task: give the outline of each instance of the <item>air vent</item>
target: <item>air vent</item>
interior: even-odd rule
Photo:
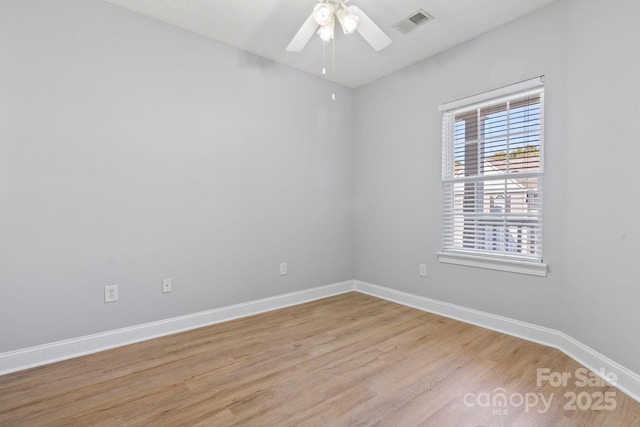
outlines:
[[[417,11],[393,25],[393,27],[403,34],[407,34],[422,25],[434,19],[434,17],[422,9],[420,9]]]

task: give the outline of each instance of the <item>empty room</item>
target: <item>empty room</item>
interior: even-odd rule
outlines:
[[[640,2],[633,0],[237,0],[0,0],[0,426],[369,426],[640,426],[640,288],[632,268],[640,259],[639,189],[640,57],[638,53]]]

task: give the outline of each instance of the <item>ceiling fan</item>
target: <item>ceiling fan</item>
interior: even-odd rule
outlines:
[[[346,6],[347,0],[319,0],[320,2],[314,7],[313,11],[293,38],[285,50],[292,52],[301,52],[316,31],[324,42],[328,42],[334,38],[335,21],[336,17],[346,35],[357,31],[377,52],[390,44],[392,40],[357,6]]]

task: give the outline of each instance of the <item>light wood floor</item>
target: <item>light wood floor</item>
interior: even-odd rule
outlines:
[[[576,387],[576,371],[581,366],[556,350],[508,336],[357,293],[351,293],[178,334],[0,377],[0,425],[38,426],[75,425],[227,426],[236,425],[276,426],[300,425],[317,426],[362,426],[371,425],[406,426],[640,426],[640,404],[611,387]],[[567,387],[553,387],[547,382],[537,386],[537,368],[547,368],[550,373],[571,373]],[[578,405],[590,408],[608,392],[607,399],[595,407],[616,406],[615,410],[580,410]],[[534,394],[550,401],[547,411],[542,403],[527,409],[521,401],[535,403]],[[505,406],[491,405],[491,399],[503,392],[509,400]],[[571,393],[580,397],[571,411]]]

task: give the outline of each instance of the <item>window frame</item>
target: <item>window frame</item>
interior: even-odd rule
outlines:
[[[471,113],[486,108],[492,108],[508,99],[516,99],[529,93],[540,93],[540,129],[539,172],[535,173],[538,184],[537,189],[543,187],[544,169],[544,75],[535,78],[487,92],[440,105],[439,110],[443,115],[442,141],[443,145],[442,160],[442,217],[441,221],[442,233],[441,249],[437,254],[439,261],[445,263],[540,276],[547,276],[548,267],[542,257],[542,238],[544,207],[544,194],[536,193],[536,204],[541,203],[542,209],[539,219],[539,235],[540,241],[539,255],[526,257],[497,250],[483,249],[466,250],[462,247],[455,247],[453,243],[448,245],[444,242],[453,242],[454,228],[447,232],[446,224],[452,224],[450,216],[454,215],[453,211],[445,212],[447,206],[454,207],[454,201],[447,202],[447,198],[453,198],[455,193],[455,161],[447,151],[452,152],[455,146],[455,118],[467,112]],[[490,181],[484,174],[480,175],[473,182]],[[477,135],[477,140],[485,139]],[[477,199],[474,206],[477,212]],[[505,212],[505,219],[509,215]],[[505,204],[510,202],[505,199]],[[485,125],[481,122],[479,126]]]

